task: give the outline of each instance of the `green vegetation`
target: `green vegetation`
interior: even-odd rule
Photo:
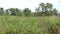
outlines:
[[[46,3],[41,3],[41,5],[40,3],[38,7],[37,7],[35,12],[33,12],[28,8],[23,9],[23,10],[16,8],[10,8],[5,10],[2,8],[0,8],[0,34],[60,34],[60,16],[59,18],[60,14],[60,13],[57,13],[57,9],[52,7],[54,6],[53,5],[49,3],[44,4]]]
[[[11,8],[4,10],[4,8],[0,8],[0,15],[3,16],[1,15],[6,15],[17,16],[21,16],[28,17],[32,16],[36,17],[43,16],[57,16],[59,14],[57,12],[59,11],[55,8],[52,7],[54,6],[50,3],[45,3],[47,4],[43,3],[40,3],[38,7],[36,8],[34,12],[32,11],[28,8],[24,8],[23,10],[16,8]]]
[[[0,34],[50,34],[48,33],[52,34],[50,33],[54,34],[58,34],[60,31],[59,32],[60,28],[60,17],[52,17],[54,16],[46,17],[24,17],[12,16],[0,16]]]

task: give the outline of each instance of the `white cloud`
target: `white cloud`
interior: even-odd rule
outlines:
[[[55,9],[56,7],[59,11],[60,7],[59,9],[60,3],[59,5],[59,0],[0,0],[0,7],[2,7],[6,9],[9,8],[19,8],[23,9],[27,7],[28,8],[30,8],[33,12],[35,9],[39,4],[40,3],[44,2],[44,3],[48,2],[53,4]]]

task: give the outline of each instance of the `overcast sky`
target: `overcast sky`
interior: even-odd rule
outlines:
[[[41,2],[48,3],[46,2],[51,3],[52,3],[54,7],[55,8],[59,10],[60,10],[60,1],[58,0],[0,0],[0,7],[3,7],[4,9],[13,8],[17,8],[21,9],[28,8],[32,10],[33,12],[37,6],[38,8],[39,3],[43,3]]]

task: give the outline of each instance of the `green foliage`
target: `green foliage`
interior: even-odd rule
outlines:
[[[4,13],[4,9],[2,8],[0,8],[0,15],[3,15]]]
[[[53,9],[53,14],[56,15],[57,15],[57,10],[55,9]]]
[[[8,10],[10,9],[6,9],[4,13],[6,15],[11,15],[11,11]]]
[[[31,16],[31,10],[29,8],[25,8],[23,11],[23,15],[26,16]]]
[[[11,14],[9,15],[16,16],[21,16],[22,14],[20,9],[16,8],[11,8],[6,10],[5,11],[6,16],[7,15]]]
[[[0,19],[0,34],[60,34],[60,17],[52,17],[54,16],[50,17],[52,16],[48,17],[24,17],[12,16],[1,16]]]
[[[40,3],[37,9],[36,8],[37,13],[40,13],[36,15],[43,16],[48,16],[57,15],[57,10],[55,9],[53,9],[53,5],[49,3],[43,4],[45,3],[41,3],[41,5]],[[40,14],[42,15],[39,15]]]
[[[37,12],[33,12],[28,8],[24,8],[23,10],[16,8],[11,8],[4,10],[4,8],[0,8],[0,14],[1,16],[6,15],[17,16],[21,16],[22,17],[23,16],[28,17],[32,16],[36,17],[43,16],[57,16],[58,15],[57,11],[59,11],[55,8],[52,7],[54,6],[50,3],[48,3],[44,4],[46,3],[43,3],[39,4],[39,6],[34,10]]]

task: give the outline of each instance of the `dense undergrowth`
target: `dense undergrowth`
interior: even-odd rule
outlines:
[[[52,16],[48,17],[24,17],[12,16],[0,16],[0,34],[60,34],[60,17],[56,17]]]

